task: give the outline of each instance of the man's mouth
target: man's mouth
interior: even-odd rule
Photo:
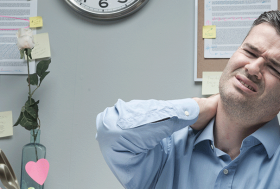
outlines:
[[[251,86],[243,82],[242,80],[238,79],[239,82],[244,86],[254,92],[256,92],[256,90]]]

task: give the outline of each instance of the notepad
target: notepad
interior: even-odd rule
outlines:
[[[29,18],[30,22],[30,28],[42,27],[43,25],[43,20],[41,16],[37,16],[35,17],[31,17]]]
[[[202,95],[210,95],[219,93],[219,81],[222,74],[222,72],[203,72],[202,75]]]
[[[12,111],[8,111],[4,112],[0,112],[0,138],[3,137],[5,137],[13,135],[13,126]]]
[[[214,25],[205,25],[207,26],[203,26],[203,38],[216,38],[216,26]]]
[[[50,44],[49,40],[49,36],[48,33],[44,33],[35,35],[34,36],[35,47],[32,49],[31,56],[32,54],[32,59],[38,59],[42,58],[51,57]]]

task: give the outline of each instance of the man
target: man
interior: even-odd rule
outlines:
[[[280,188],[280,129],[277,117],[280,107],[280,11],[271,11],[262,14],[254,23],[249,33],[242,44],[230,59],[220,79],[220,95],[216,95],[207,99],[201,98],[166,101],[158,101],[154,100],[142,101],[137,100],[126,103],[119,100],[114,107],[108,108],[97,117],[97,140],[99,141],[101,150],[108,165],[125,188],[134,189],[148,189],[152,188],[161,189],[206,189],[210,188],[221,189],[229,188],[248,189],[275,189]]]

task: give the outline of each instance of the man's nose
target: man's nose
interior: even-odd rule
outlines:
[[[265,61],[266,60],[262,57],[259,57],[259,58],[252,60],[247,64],[245,65],[245,69],[249,74],[257,77],[257,79],[262,79],[262,71]]]

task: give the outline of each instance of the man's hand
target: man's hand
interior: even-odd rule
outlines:
[[[219,98],[220,100],[220,95],[218,94],[214,94],[216,95],[213,95],[208,98],[193,98],[198,104],[200,109],[200,113],[199,114],[198,119],[191,127],[196,130],[200,130],[204,128],[211,119],[216,115],[218,104]]]

